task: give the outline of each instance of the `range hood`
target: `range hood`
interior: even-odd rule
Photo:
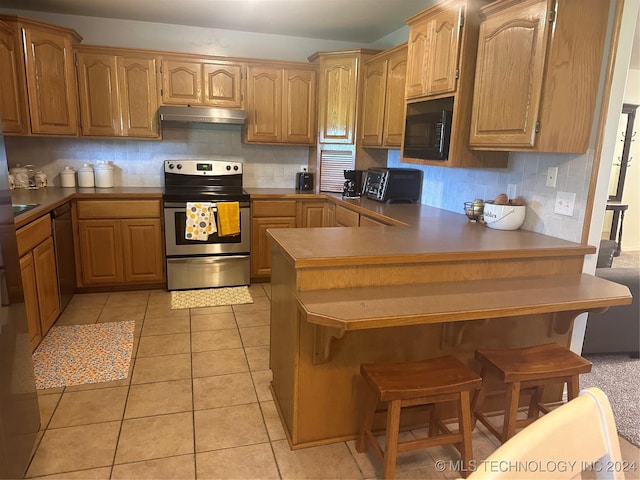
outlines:
[[[160,121],[166,121],[188,123],[210,123],[233,124],[245,124],[247,113],[243,110],[207,107],[179,106],[159,106],[159,113]]]

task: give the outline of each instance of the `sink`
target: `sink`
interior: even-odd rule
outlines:
[[[13,209],[13,215],[15,216],[26,212],[40,205],[38,204],[14,204],[12,205]]]

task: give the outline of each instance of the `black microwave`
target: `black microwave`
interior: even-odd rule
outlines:
[[[403,157],[414,158],[426,160],[448,160],[451,132],[453,108],[453,96],[441,99],[430,100],[407,104],[407,108],[403,149]]]

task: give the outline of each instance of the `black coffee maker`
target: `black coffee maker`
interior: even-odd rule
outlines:
[[[360,197],[362,188],[363,170],[344,170],[344,176],[345,180],[343,190],[343,197],[348,198],[356,198]]]

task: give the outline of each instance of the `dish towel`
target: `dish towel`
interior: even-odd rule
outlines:
[[[213,215],[210,202],[187,202],[186,211],[185,240],[195,240],[204,241],[208,240],[209,235],[216,233],[216,225],[213,219]]]
[[[218,213],[217,218],[218,236],[232,236],[240,234],[240,217],[239,202],[218,202],[217,207]]]

